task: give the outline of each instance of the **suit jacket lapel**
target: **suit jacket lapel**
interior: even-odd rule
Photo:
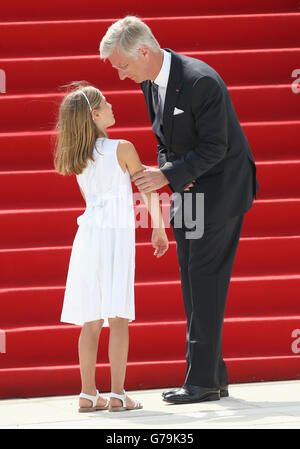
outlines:
[[[173,116],[174,108],[177,103],[181,87],[183,83],[182,70],[182,64],[179,57],[176,52],[166,48],[165,50],[171,52],[171,65],[165,100],[163,116],[163,121],[164,135],[166,143],[169,148],[171,147],[171,140],[173,120]],[[143,91],[145,98],[148,111],[151,122],[152,124],[154,120],[154,115],[152,99],[151,83],[150,79],[146,81],[141,83],[141,87]]]
[[[171,52],[171,64],[169,77],[166,94],[164,107],[163,120],[164,136],[168,147],[171,148],[171,141],[173,122],[173,117],[174,109],[177,104],[180,92],[181,87],[183,83],[182,70],[182,64],[179,57],[176,52],[166,48],[165,50]]]

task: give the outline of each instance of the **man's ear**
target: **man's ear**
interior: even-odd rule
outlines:
[[[144,45],[140,47],[140,52],[144,57],[148,55],[149,55],[149,48],[146,46]]]

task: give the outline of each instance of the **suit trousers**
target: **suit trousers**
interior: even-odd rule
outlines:
[[[182,293],[187,321],[186,334],[186,376],[184,384],[194,385],[204,387],[219,388],[228,384],[228,373],[222,354],[222,332],[227,295],[232,271],[242,228],[244,214],[230,218],[222,223],[215,223],[205,225],[202,237],[197,239],[186,239],[186,232],[191,230],[184,227],[174,227],[174,223],[171,221],[172,228],[176,242],[177,254],[180,271]]]

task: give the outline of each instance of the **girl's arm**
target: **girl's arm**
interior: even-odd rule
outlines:
[[[125,162],[131,176],[133,176],[136,172],[141,171],[146,169],[141,162],[138,154],[133,144],[127,141],[121,140],[120,141],[117,151],[117,155],[119,162],[124,165]],[[164,223],[161,212],[158,193],[155,191],[147,193],[141,193],[144,201],[152,219],[152,227],[159,229],[165,229]]]

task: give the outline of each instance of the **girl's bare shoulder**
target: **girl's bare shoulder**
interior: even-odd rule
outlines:
[[[120,163],[122,163],[126,164],[131,175],[138,171],[143,170],[143,167],[138,154],[136,150],[134,145],[130,142],[126,140],[120,139],[118,146],[117,151],[118,158]]]

